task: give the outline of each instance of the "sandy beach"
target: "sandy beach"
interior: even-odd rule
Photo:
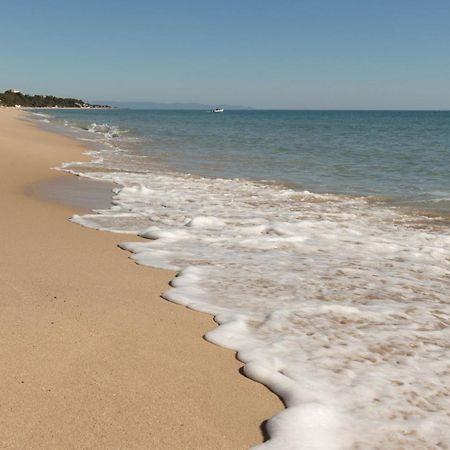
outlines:
[[[174,273],[138,266],[129,261],[127,253],[118,249],[117,244],[131,236],[92,231],[69,222],[68,218],[79,210],[74,207],[36,196],[38,182],[55,180],[55,190],[62,177],[71,177],[50,169],[65,161],[80,160],[84,147],[77,141],[38,129],[30,123],[20,120],[21,111],[4,109],[0,111],[0,186],[2,194],[1,234],[0,307],[1,358],[0,373],[0,449],[244,449],[263,441],[261,423],[283,408],[281,402],[264,387],[242,376],[234,352],[217,347],[202,339],[202,335],[215,326],[211,317],[162,300],[160,296]]]

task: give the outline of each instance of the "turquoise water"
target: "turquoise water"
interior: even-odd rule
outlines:
[[[336,193],[368,196],[380,196],[399,203],[413,204],[419,208],[450,212],[450,112],[350,111],[226,111],[222,114],[213,114],[203,111],[111,110],[103,111],[66,111],[51,111],[52,115],[87,128],[93,123],[107,124],[128,130],[126,136],[141,138],[134,150],[143,152],[162,165],[178,171],[213,177],[253,179],[286,183],[296,188],[321,193]]]

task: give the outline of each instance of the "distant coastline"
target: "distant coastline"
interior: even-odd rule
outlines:
[[[208,104],[189,102],[179,102],[169,103],[146,101],[108,101],[108,104],[115,108],[128,109],[140,109],[169,110],[210,110],[216,107],[219,107],[228,110],[253,110],[253,107],[239,105],[219,104]]]
[[[57,97],[49,95],[31,95],[25,94],[17,90],[10,90],[0,93],[0,106],[9,107],[49,108],[61,108],[84,109],[111,109],[110,105],[91,104],[80,99]]]

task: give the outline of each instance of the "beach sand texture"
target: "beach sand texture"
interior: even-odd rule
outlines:
[[[281,402],[264,387],[239,374],[241,363],[235,359],[234,353],[206,342],[200,337],[215,325],[211,317],[159,299],[174,273],[137,266],[127,259],[128,254],[116,248],[118,243],[132,237],[89,230],[70,223],[67,218],[76,212],[73,207],[47,201],[29,193],[39,180],[70,176],[49,170],[64,161],[79,160],[84,147],[75,140],[40,130],[21,119],[19,110],[0,109],[0,186],[2,194],[0,280],[0,359],[0,449],[245,449],[262,441],[261,423],[283,408]]]

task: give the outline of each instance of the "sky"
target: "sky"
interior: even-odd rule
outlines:
[[[188,1],[100,0],[57,1],[47,0],[0,0],[0,91],[11,88],[30,93],[43,93],[93,100],[176,102],[191,102],[246,105],[258,108],[329,109],[450,109],[450,0],[296,0],[239,0],[192,0]]]

